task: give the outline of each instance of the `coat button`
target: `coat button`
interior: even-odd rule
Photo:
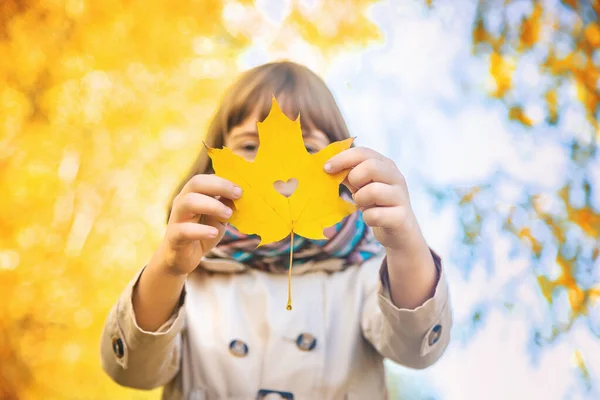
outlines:
[[[247,355],[248,351],[248,347],[243,341],[235,339],[231,341],[229,345],[229,349],[231,354],[237,357],[244,357]]]
[[[112,341],[112,348],[114,353],[117,357],[118,358],[122,358],[124,355],[124,348],[122,339],[120,338],[115,337]]]
[[[273,392],[271,392],[263,396],[259,397],[259,399],[264,400],[280,400],[283,398],[280,394]]]
[[[317,340],[312,334],[308,333],[302,333],[297,337],[296,342],[298,348],[303,351],[311,351],[316,347],[317,341]]]
[[[260,389],[257,395],[256,400],[294,400],[294,395],[290,392],[285,392],[266,389]]]
[[[442,330],[442,326],[438,324],[433,327],[429,335],[428,341],[430,347],[437,343],[439,339],[441,336]]]

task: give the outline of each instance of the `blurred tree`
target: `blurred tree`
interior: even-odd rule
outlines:
[[[325,66],[328,59],[349,46],[361,46],[380,37],[376,28],[364,15],[365,8],[375,0],[322,2],[306,10],[295,2],[281,23],[273,20],[251,1],[191,0],[172,2],[153,0],[139,2],[119,0],[1,0],[0,9],[0,259],[0,399],[80,399],[157,398],[156,391],[150,394],[119,389],[99,370],[98,339],[106,314],[133,273],[147,260],[163,233],[167,197],[201,145],[204,128],[223,89],[239,71],[238,59],[254,40],[266,39],[269,47],[283,57],[290,57],[289,43],[307,43],[315,59]]]
[[[531,258],[531,268],[507,283],[506,290],[496,303],[512,311],[521,302],[520,312],[526,312],[533,324],[532,342],[535,348],[550,344],[568,332],[576,322],[586,323],[593,335],[600,338],[600,197],[598,186],[600,175],[597,142],[599,136],[600,86],[600,1],[559,0],[478,0],[472,32],[473,54],[488,60],[490,81],[490,96],[506,106],[508,119],[515,122],[515,151],[522,159],[535,160],[537,145],[550,145],[559,149],[555,165],[562,165],[560,188],[550,188],[536,182],[527,182],[509,171],[499,171],[483,183],[467,187],[435,188],[434,193],[441,205],[458,204],[460,225],[463,233],[460,265],[466,265],[466,275],[474,265],[486,265],[491,273],[494,267],[490,253],[494,251],[494,242],[507,233],[513,244],[512,255]],[[546,300],[542,310],[530,307],[517,295],[519,284],[535,278],[541,298]],[[591,385],[585,364],[586,352],[573,350],[577,365],[587,383]],[[478,324],[490,307],[481,307],[474,311],[473,323]]]

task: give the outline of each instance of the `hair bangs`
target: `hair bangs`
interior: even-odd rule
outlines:
[[[223,134],[227,133],[234,127],[240,124],[253,115],[257,115],[259,121],[263,121],[270,111],[274,95],[280,107],[287,117],[294,120],[299,116],[303,130],[319,129],[332,141],[340,140],[349,137],[348,131],[340,111],[333,97],[321,79],[311,71],[297,64],[286,62],[263,65],[264,71],[251,70],[252,74],[244,74],[230,92],[236,94],[229,103],[229,110],[224,110]]]

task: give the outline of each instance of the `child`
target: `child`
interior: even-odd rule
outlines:
[[[169,214],[164,240],[146,266],[134,277],[108,315],[101,341],[102,368],[120,385],[142,389],[164,386],[163,399],[386,399],[384,357],[411,368],[426,368],[438,360],[447,346],[452,323],[448,288],[438,256],[426,244],[411,208],[406,183],[393,161],[368,148],[353,147],[331,158],[324,168],[328,174],[350,169],[341,191],[356,203],[359,210],[325,232],[328,240],[295,239],[293,272],[294,302],[292,312],[285,309],[290,238],[257,249],[258,239],[238,232],[234,227],[219,222],[231,217],[230,201],[244,195],[234,184],[214,175],[205,147],[177,190]],[[331,142],[350,137],[344,119],[324,81],[304,67],[287,61],[266,64],[245,72],[226,93],[209,128],[205,141],[208,147],[226,147],[250,161],[259,147],[256,124],[267,116],[274,94],[286,115],[293,119],[300,113],[306,150],[316,153]],[[285,184],[277,189],[283,194],[291,190]]]

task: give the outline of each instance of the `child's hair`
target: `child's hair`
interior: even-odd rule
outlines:
[[[302,129],[317,129],[323,132],[331,142],[345,139],[350,137],[346,123],[332,94],[323,80],[316,74],[306,67],[289,61],[282,61],[264,64],[246,71],[226,91],[210,124],[204,142],[207,146],[218,148],[223,146],[225,136],[231,129],[240,124],[256,111],[258,111],[260,121],[264,120],[270,111],[273,95],[275,96],[283,112],[290,118],[294,119],[300,114]],[[211,161],[204,146],[202,146],[201,152],[174,192],[167,209],[170,216],[172,201],[190,179],[197,174],[214,173]]]

